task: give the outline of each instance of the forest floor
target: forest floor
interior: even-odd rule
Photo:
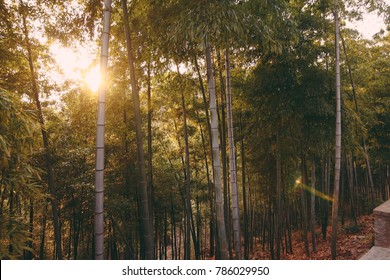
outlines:
[[[369,215],[365,216],[361,216],[358,220],[358,231],[349,231],[347,226],[341,226],[338,231],[337,252],[337,260],[355,260],[361,257],[373,246],[374,236],[373,227],[374,223],[374,219],[373,215]],[[284,251],[281,255],[282,260],[331,260],[331,227],[328,227],[326,240],[322,239],[321,227],[316,229],[317,252],[312,252],[311,241],[309,237],[310,256],[306,256],[304,243],[301,232],[294,232],[293,235],[292,254],[286,254]],[[253,252],[250,256],[250,259],[271,259],[270,251],[263,250],[261,244],[255,244]]]

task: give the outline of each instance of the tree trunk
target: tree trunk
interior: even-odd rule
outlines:
[[[14,187],[11,186],[9,192],[9,216],[12,217],[14,216]],[[13,250],[14,252],[12,243],[13,235],[14,235],[13,232],[12,226],[10,223],[8,227],[9,237],[9,242],[8,251],[12,256]]]
[[[307,256],[309,256],[310,255],[308,237],[307,238],[308,232],[308,217],[306,199],[305,191],[303,187],[301,187],[300,191],[301,197],[302,217],[303,229],[304,237],[303,235],[305,246],[305,251]],[[306,182],[306,167],[305,158],[302,154],[302,177],[301,182],[302,186],[305,186]]]
[[[282,238],[281,229],[282,220],[281,209],[281,200],[282,178],[282,169],[281,171],[282,166],[281,159],[280,144],[280,140],[279,131],[277,134],[277,141],[276,145],[277,149],[276,154],[276,200],[275,223],[275,230],[276,240],[275,238],[276,246],[276,259],[280,260],[281,250],[281,236]]]
[[[82,213],[81,206],[80,204],[79,208],[76,209],[76,213],[74,219],[74,230],[73,249],[73,259],[76,260],[78,259],[78,249],[79,241],[80,229],[82,224],[81,222],[82,216],[81,211]]]
[[[332,259],[336,260],[337,253],[336,244],[337,240],[338,220],[338,213],[340,178],[341,154],[341,102],[340,69],[340,64],[339,35],[338,0],[334,0],[335,12],[334,10],[335,26],[335,36],[336,58],[336,64],[335,68],[336,76],[336,135],[335,158],[335,163],[334,186],[333,198],[332,211],[332,241],[331,245]]]
[[[256,200],[256,193],[250,185],[250,178],[248,175],[248,184],[249,188],[248,193],[248,198],[249,203],[248,212],[250,213],[249,234],[249,240],[250,244],[249,245],[250,251],[253,251],[254,245],[253,239],[254,233],[254,227],[256,215],[255,203],[254,203]]]
[[[46,201],[45,203],[43,216],[42,218],[41,235],[40,242],[39,259],[42,260],[44,259],[45,238],[46,232],[47,216],[47,212],[48,202]]]
[[[192,211],[191,203],[189,204],[189,208],[186,199],[186,190],[183,191],[180,187],[181,183],[182,184],[181,180],[180,180],[176,177],[178,185],[179,191],[181,195],[184,209],[185,209],[185,215],[189,215],[191,224],[189,233],[191,233],[193,242],[194,244],[195,252],[195,256],[197,260],[199,257],[199,249],[197,245],[197,240],[195,230],[195,224]],[[174,119],[174,125],[176,134],[176,138],[178,143],[179,148],[182,152],[182,146],[180,140],[179,132],[178,131],[176,122]],[[184,179],[187,183],[186,161],[182,155],[181,156],[182,165],[183,167]],[[186,252],[186,248],[190,248],[191,247],[185,246],[184,251]],[[185,231],[185,235],[189,232]],[[171,162],[172,169],[174,169],[172,164]],[[188,163],[189,161],[189,155],[188,157]],[[186,253],[185,254],[185,258],[186,257]],[[190,240],[190,238],[187,239]]]
[[[291,254],[293,254],[292,237],[292,231],[291,222],[292,218],[291,218],[293,214],[292,211],[293,210],[291,204],[288,204],[285,198],[285,202],[286,208],[287,208],[287,205],[291,206],[288,208],[291,208],[286,210],[287,214],[286,212],[287,226],[287,234],[288,242],[286,245],[289,251],[287,251]]]
[[[199,251],[198,252],[196,257],[197,259],[201,259],[202,255],[201,248],[201,243],[202,239],[201,232],[201,211],[200,207],[199,196],[197,196],[196,201],[196,241],[194,245],[195,245],[195,250]]]
[[[206,173],[208,185],[208,189],[209,205],[210,209],[209,230],[209,256],[212,257],[214,256],[215,247],[214,244],[214,205],[213,201],[214,201],[213,197],[214,197],[213,193],[211,180],[210,177],[210,173],[207,156],[206,147],[203,131],[201,124],[199,124],[201,137],[202,141],[203,150],[203,154],[205,162]]]
[[[221,101],[219,106],[218,97],[216,101],[217,107],[220,137],[220,146],[222,165],[223,190],[224,206],[224,213],[225,221],[226,233],[229,255],[230,259],[232,259],[232,252],[231,229],[231,223],[230,200],[230,190],[227,175],[228,177],[227,170],[226,136],[226,118],[225,113],[226,103],[224,91],[225,91],[223,75],[222,74],[222,69],[220,53],[219,51],[216,52],[217,58],[217,62],[218,74],[220,81],[220,99]],[[219,115],[219,108],[222,111]]]
[[[33,237],[34,219],[34,204],[32,198],[30,198],[29,207],[29,235],[30,239],[28,242],[28,248],[32,249],[26,252],[26,259],[32,260],[33,258]]]
[[[153,158],[152,135],[152,118],[153,110],[152,106],[151,87],[151,66],[149,61],[147,68],[147,102],[148,118],[147,128],[148,134],[148,146],[147,150],[148,156],[147,155],[148,167],[148,184],[149,208],[149,217],[151,224],[151,228],[153,228],[153,219],[154,221],[153,212],[154,193],[153,184]]]
[[[72,213],[73,219],[69,219],[69,230],[67,246],[67,259],[69,260],[71,257],[72,247],[72,243],[74,228],[74,212],[75,212],[74,208],[72,209],[73,215]]]
[[[224,216],[223,195],[222,191],[221,172],[221,162],[220,153],[218,125],[218,121],[216,104],[215,83],[214,79],[211,55],[211,50],[207,40],[207,38],[205,44],[206,49],[206,53],[207,75],[210,98],[211,131],[212,145],[213,162],[214,170],[213,175],[215,188],[216,200],[217,227],[218,229],[218,238],[220,254],[221,259],[228,259],[227,241],[226,236]]]
[[[168,234],[167,236],[168,229],[167,214],[167,210],[165,206],[164,211],[164,240],[163,244],[164,242],[164,253],[163,255],[165,260],[167,260],[167,248],[168,242],[167,243]]]
[[[346,48],[345,41],[340,31],[340,36],[344,53],[347,66],[348,70],[348,74],[349,76],[353,94],[353,97],[355,105],[355,111],[359,116],[359,109],[358,105],[357,98],[356,90],[352,74],[351,66],[349,61],[348,54],[346,50]],[[362,136],[362,146],[365,159],[366,163],[368,179],[370,187],[372,197],[374,197],[374,185],[372,173],[369,156],[367,149],[365,136],[363,134]],[[374,208],[374,204],[372,204],[370,208]]]
[[[209,195],[210,213],[209,227],[210,235],[209,248],[210,252],[209,253],[210,257],[213,257],[215,253],[215,234],[214,211],[214,193],[212,189],[208,164],[205,142],[202,130],[201,128],[202,143],[203,145],[206,168],[208,184]],[[212,150],[211,128],[209,112],[208,107],[205,90],[198,63],[195,56],[194,62],[195,68],[198,76],[199,84],[202,95],[205,112],[206,116],[206,120],[207,130],[209,135],[209,139],[210,155],[211,161],[213,161]],[[213,165],[212,168],[213,170]]]
[[[241,260],[241,248],[240,225],[240,216],[239,212],[237,179],[236,164],[236,158],[234,138],[233,127],[232,102],[231,88],[230,71],[230,67],[229,50],[226,50],[226,99],[227,111],[228,131],[229,153],[229,165],[232,200],[233,229],[234,245],[236,255],[236,259]]]
[[[248,208],[247,204],[246,185],[246,177],[245,179],[246,174],[245,169],[246,171],[245,164],[245,157],[244,140],[244,136],[242,126],[242,115],[240,112],[240,121],[241,151],[241,155],[242,181],[243,202],[244,214],[244,259],[248,260],[249,256],[249,243],[248,222]]]
[[[351,152],[349,158],[348,156],[346,161],[347,167],[347,176],[349,180],[348,181],[349,184],[345,185],[349,188],[349,194],[351,206],[351,214],[352,218],[354,221],[354,227],[357,228],[358,226],[357,220],[356,218],[355,205],[353,193],[355,186],[354,188],[354,183],[353,164],[353,156]]]
[[[104,259],[104,208],[103,204],[104,198],[104,140],[105,118],[105,98],[107,83],[108,52],[111,9],[111,0],[106,0],[104,4],[104,19],[102,37],[102,46],[101,53],[100,70],[102,82],[99,87],[98,100],[97,126],[96,147],[96,160],[95,205],[95,259],[100,260]]]
[[[315,226],[316,226],[315,213],[315,201],[316,191],[315,187],[316,181],[316,172],[315,161],[313,158],[311,161],[311,215],[310,219],[311,227],[311,237],[313,252],[317,252],[316,245]]]
[[[43,143],[45,151],[45,155],[47,174],[47,182],[49,191],[52,197],[51,201],[54,229],[54,235],[56,246],[56,251],[55,255],[57,259],[62,260],[62,251],[61,240],[60,225],[58,209],[58,204],[53,171],[49,143],[49,137],[45,127],[45,123],[44,119],[41,105],[39,97],[39,92],[36,74],[34,65],[32,52],[26,18],[26,10],[27,8],[21,0],[20,2],[20,10],[22,18],[23,24],[23,30],[25,37],[26,44],[28,55],[30,73],[32,86],[32,90],[37,109],[38,119],[40,125]]]
[[[191,239],[191,213],[192,213],[190,189],[191,180],[190,171],[190,160],[189,149],[188,138],[187,127],[186,110],[184,94],[182,90],[181,91],[182,106],[183,118],[184,136],[185,146],[185,165],[186,183],[185,200],[187,213],[186,226],[186,251],[185,249],[186,254],[185,259],[190,261],[191,257],[191,247],[190,243]]]
[[[136,132],[138,159],[138,166],[140,173],[140,185],[141,207],[141,216],[143,231],[144,247],[145,259],[154,259],[154,243],[153,232],[150,220],[149,207],[149,198],[144,156],[143,147],[143,138],[141,124],[139,93],[137,82],[135,75],[134,59],[133,54],[132,43],[128,19],[127,4],[126,0],[121,0],[122,6],[126,38],[126,43],[130,73],[133,104],[134,108]]]
[[[331,158],[330,154],[328,154],[325,165],[324,176],[324,181],[325,179],[324,186],[324,191],[325,195],[330,196],[330,174]],[[326,240],[327,238],[328,217],[328,215],[329,201],[324,201],[323,207],[322,220],[322,230],[323,240]]]
[[[386,200],[390,199],[390,169],[388,164],[386,167],[386,197],[385,201]]]
[[[170,194],[170,215],[171,233],[172,237],[171,238],[171,260],[176,260],[177,256],[176,236],[176,225],[174,211],[173,203],[172,194]]]

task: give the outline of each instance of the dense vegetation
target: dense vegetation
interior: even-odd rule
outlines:
[[[53,77],[57,67],[49,46],[54,43],[75,49],[84,42],[93,42],[92,48],[100,49],[104,8],[102,1],[31,1],[0,1],[0,259],[95,259],[95,233],[104,236],[104,259],[171,259],[248,258],[259,245],[273,259],[279,259],[283,253],[292,253],[298,237],[308,258],[316,249],[316,238],[326,239],[331,220],[334,197],[336,99],[333,0],[306,1],[300,0],[258,0],[242,1],[218,0],[112,1],[111,17],[107,83],[100,87],[100,94],[105,87],[104,178],[104,232],[94,232],[95,200],[95,168],[104,171],[96,161],[96,123],[98,96],[82,81]],[[370,40],[363,38],[357,31],[345,28],[345,21],[360,18],[362,11],[371,10],[389,17],[389,7],[384,0],[339,0],[341,31],[341,105],[342,133],[338,230],[359,231],[358,217],[372,212],[373,207],[390,198],[390,36],[388,32],[380,32]]]

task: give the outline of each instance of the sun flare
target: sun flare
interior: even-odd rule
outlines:
[[[87,73],[85,74],[84,81],[93,92],[97,92],[97,90],[98,90],[101,78],[100,75],[100,69],[99,65],[94,65],[96,66],[91,67]]]
[[[62,82],[67,79],[77,81],[85,84],[92,91],[97,92],[99,86],[100,80],[100,70],[99,65],[94,62],[96,62],[94,54],[91,47],[85,46],[81,46],[75,50],[70,48],[61,46],[59,43],[53,43],[50,48],[50,50],[55,60],[63,73],[62,75],[52,75],[58,82]]]

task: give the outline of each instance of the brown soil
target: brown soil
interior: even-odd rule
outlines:
[[[339,228],[337,244],[337,260],[354,260],[358,259],[370,249],[373,245],[373,229],[374,219],[372,215],[363,216],[358,219],[358,229],[352,228],[345,226]],[[284,251],[280,258],[283,260],[331,260],[331,227],[328,227],[327,236],[326,240],[322,239],[321,228],[316,228],[316,240],[317,248],[316,252],[312,252],[311,242],[309,238],[310,257],[306,255],[301,232],[295,232],[293,235],[293,242],[292,246],[293,250],[293,254],[286,254]],[[250,259],[271,259],[270,252],[261,250],[263,245],[259,244],[255,245],[254,252],[251,254]]]

